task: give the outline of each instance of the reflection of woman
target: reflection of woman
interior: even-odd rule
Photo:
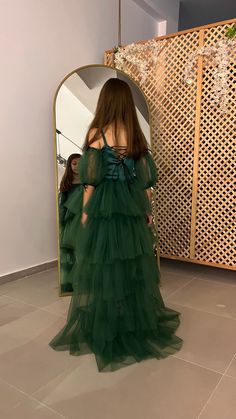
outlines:
[[[81,156],[80,154],[71,154],[67,161],[66,169],[60,184],[59,203],[59,213],[60,235],[60,279],[62,292],[70,292],[73,290],[69,275],[72,267],[75,261],[74,246],[75,232],[80,223],[82,210],[83,196],[83,186],[80,182],[77,174],[78,168],[78,162]]]
[[[148,151],[147,144],[139,125],[130,89],[126,83],[118,79],[110,79],[105,83],[100,94],[95,115],[87,135],[83,154],[79,166],[80,181],[87,186],[84,192],[82,222],[76,252],[76,262],[71,271],[74,293],[71,301],[66,326],[50,341],[50,346],[56,350],[69,350],[71,354],[78,355],[88,352],[94,352],[99,371],[113,370],[147,358],[162,358],[175,353],[182,346],[182,340],[173,334],[179,325],[179,313],[165,306],[158,287],[159,273],[153,250],[154,238],[150,227],[151,223],[150,188],[155,185],[157,178],[155,163]]]

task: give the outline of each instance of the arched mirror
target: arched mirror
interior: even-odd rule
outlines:
[[[62,185],[64,175],[66,170],[72,173],[77,164],[82,153],[82,148],[89,125],[93,118],[99,94],[104,83],[110,78],[118,78],[126,81],[130,86],[133,96],[139,121],[144,134],[151,148],[149,117],[149,111],[147,103],[142,92],[134,81],[123,72],[104,65],[89,65],[78,69],[66,76],[58,88],[55,96],[54,105],[54,121],[56,152],[57,170],[58,228],[59,292],[60,296],[71,295],[73,291],[69,278],[70,270],[73,266],[74,260],[73,243],[66,242],[66,231],[69,230],[71,213],[76,216],[76,194],[80,195],[78,189],[81,186],[76,179],[76,174],[73,175],[73,185],[70,185],[76,192],[73,199],[70,199],[70,211],[66,211],[66,206],[62,205],[65,200],[68,199],[68,185]]]

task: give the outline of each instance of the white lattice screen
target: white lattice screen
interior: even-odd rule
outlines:
[[[153,154],[159,171],[159,178],[157,188],[157,220],[159,236],[159,248],[160,256],[232,269],[236,269],[235,240],[235,190],[233,181],[235,177],[235,124],[236,118],[235,91],[236,65],[235,56],[231,55],[229,83],[230,84],[228,110],[226,114],[220,113],[219,108],[213,106],[211,98],[214,70],[213,66],[205,66],[203,58],[199,58],[194,83],[190,85],[184,84],[183,75],[188,56],[200,46],[213,44],[225,36],[226,29],[234,23],[236,19],[215,25],[211,25],[156,39],[158,51],[158,66],[150,66],[145,84],[141,84],[141,76],[134,66],[128,65],[127,73],[139,84],[145,95],[149,104],[151,117]],[[112,51],[106,51],[104,64],[114,66],[114,56]]]

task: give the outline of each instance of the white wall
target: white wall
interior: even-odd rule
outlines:
[[[180,4],[180,0],[132,0],[159,22],[166,22],[166,33],[157,33],[160,35],[174,33],[178,31],[179,10]]]
[[[177,32],[178,30],[179,11],[180,1],[178,0],[144,0],[146,1],[157,9],[161,16],[165,19],[167,23],[166,28],[166,33],[169,34]]]
[[[0,81],[1,118],[0,125],[0,166],[1,170],[0,183],[1,196],[0,239],[1,256],[0,275],[9,273],[50,261],[57,258],[55,181],[52,112],[53,97],[59,83],[67,73],[80,66],[93,63],[102,63],[104,50],[112,48],[117,42],[117,0],[99,0],[93,1],[81,0],[0,0],[0,26],[1,30],[0,47],[1,52]],[[125,0],[127,7],[132,7],[132,21],[126,20],[123,41],[125,43],[154,36],[154,25],[146,15],[141,25],[142,17],[139,5],[131,5],[131,0]]]
[[[64,135],[57,135],[57,152],[66,160],[71,154],[76,153],[82,154],[82,147],[87,130],[92,120],[93,115],[72,93],[63,83],[58,93],[56,103],[56,128]],[[57,165],[58,175],[58,189],[65,169],[59,164]],[[72,77],[79,78],[75,73]],[[68,140],[69,138],[73,143]]]
[[[121,2],[122,6],[122,35],[121,44],[128,44],[136,41],[154,38],[154,37],[158,36],[158,24],[157,20],[150,15],[142,8],[132,0],[124,0]]]
[[[70,90],[63,84],[60,89],[57,96],[56,107],[56,121],[57,129],[63,133],[67,137],[79,146],[77,147],[71,143],[66,139],[60,135],[60,146],[61,156],[66,159],[73,153],[82,153],[81,149],[84,143],[85,137],[89,126],[93,118],[93,114],[80,102],[78,98],[74,96]]]

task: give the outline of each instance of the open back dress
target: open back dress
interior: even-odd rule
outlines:
[[[182,339],[174,335],[179,323],[180,313],[165,306],[159,290],[160,276],[154,250],[155,240],[152,229],[147,223],[147,216],[151,211],[151,206],[145,189],[154,186],[157,180],[156,166],[149,151],[137,161],[127,155],[125,147],[108,145],[103,131],[104,146],[100,149],[90,146],[84,153],[80,160],[78,174],[81,182],[84,186],[91,185],[95,188],[84,209],[88,216],[86,223],[75,226],[74,233],[76,259],[70,273],[70,278],[73,288],[66,324],[48,344],[57,351],[68,350],[71,355],[79,355],[94,352],[99,371],[112,371],[135,362],[139,362],[148,358],[164,358],[178,351],[182,345]]]

